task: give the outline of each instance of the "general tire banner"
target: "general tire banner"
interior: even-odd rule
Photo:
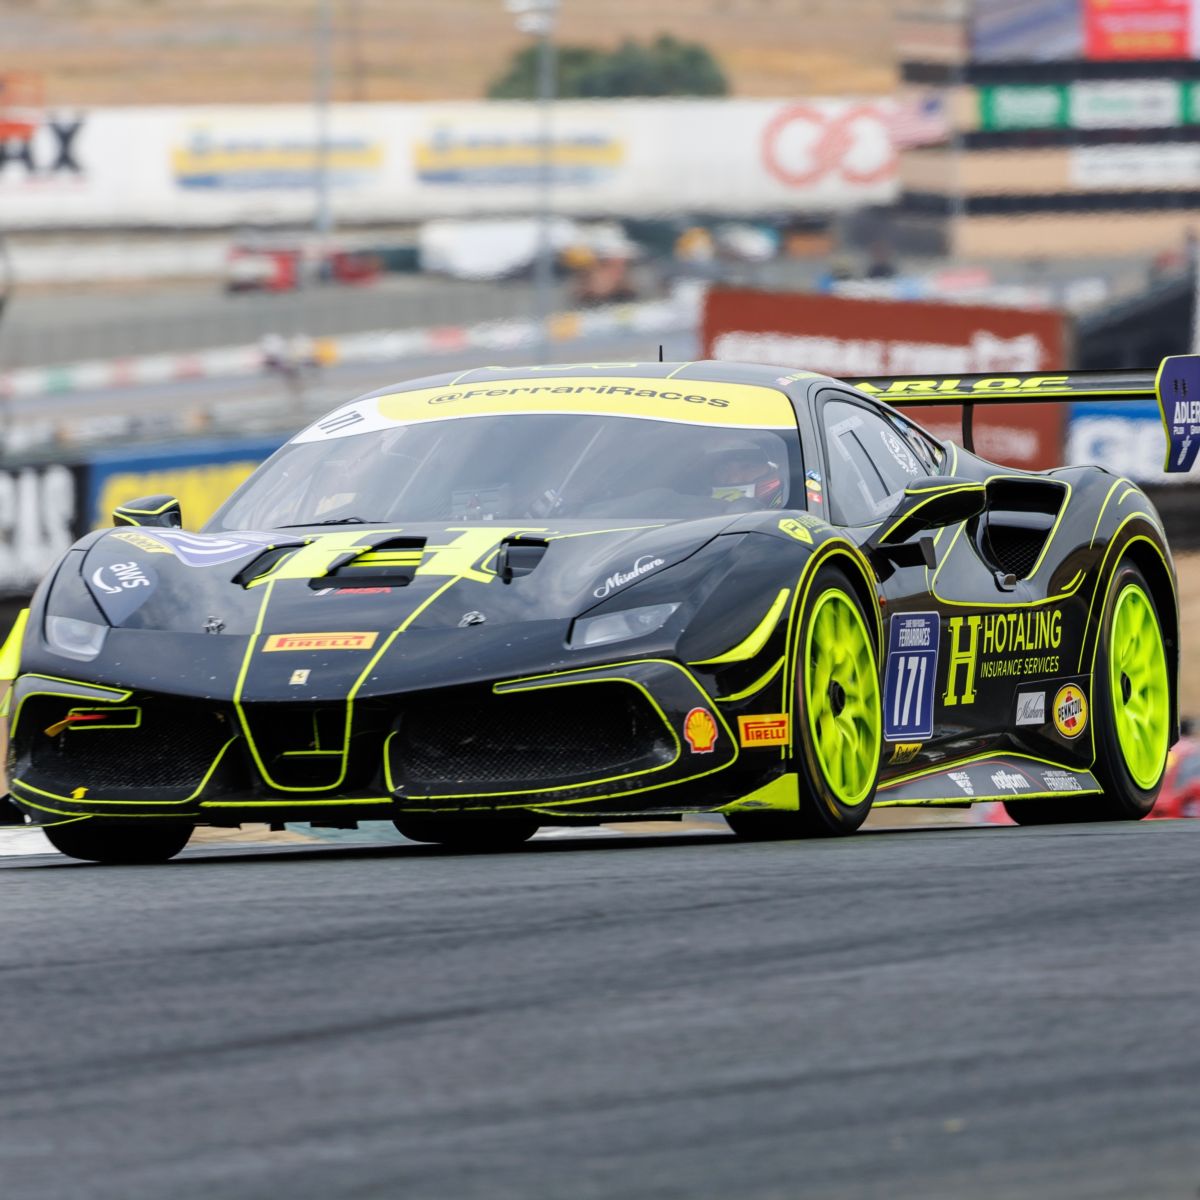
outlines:
[[[945,375],[1050,371],[1065,366],[1065,321],[1059,313],[945,304],[855,299],[806,294],[718,288],[708,292],[702,322],[704,353],[710,357],[815,371],[846,379],[918,374]],[[978,452],[990,460],[1023,469],[1042,470],[1061,463],[1065,405],[1011,405],[976,410],[974,443]],[[948,406],[913,410],[912,417],[939,438],[961,441],[961,409]]]

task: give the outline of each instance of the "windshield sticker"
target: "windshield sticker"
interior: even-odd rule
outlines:
[[[892,614],[890,623],[888,652],[885,679],[884,714],[884,736],[887,741],[909,742],[929,740],[933,733],[933,703],[938,656],[939,618],[937,613]]]
[[[898,435],[891,430],[885,428],[880,431],[881,439],[892,457],[906,474],[916,476],[920,473],[916,458]]]
[[[809,504],[820,505],[823,501],[822,481],[818,472],[810,470],[806,474],[806,497]]]
[[[768,386],[701,381],[680,382],[615,376],[582,378],[553,377],[497,380],[466,387],[423,388],[360,400],[320,419],[292,439],[296,444],[390,429],[398,425],[483,416],[560,414],[610,416],[732,428],[796,430],[796,421],[791,402],[783,392]]]
[[[607,578],[603,584],[594,590],[594,596],[599,599],[604,599],[615,591],[651,572],[664,564],[664,559],[648,556],[643,556],[635,561],[631,569],[627,572],[615,572]]]

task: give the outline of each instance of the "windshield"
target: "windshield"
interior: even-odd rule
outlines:
[[[787,507],[793,477],[800,473],[798,438],[768,430],[724,428],[601,415],[557,414],[509,414],[431,421],[323,440],[289,443],[252,476],[214,517],[210,530],[265,529],[321,523],[392,523],[400,521],[517,520],[552,517],[680,519]]]

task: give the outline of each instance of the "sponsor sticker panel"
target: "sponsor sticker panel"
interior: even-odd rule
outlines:
[[[272,634],[266,638],[262,647],[263,652],[346,650],[368,650],[374,646],[379,635],[377,631],[333,632]]]
[[[719,735],[717,723],[711,712],[702,706],[692,707],[685,717],[683,728],[684,737],[692,754],[708,754],[714,751]]]
[[[744,748],[751,749],[755,748],[787,745],[790,741],[790,720],[788,714],[738,716],[739,741]]]
[[[933,705],[936,682],[940,625],[938,613],[893,614],[890,620],[884,694],[884,738],[891,742],[922,742],[932,737],[934,720]]]
[[[1052,712],[1055,727],[1062,736],[1069,739],[1075,739],[1083,733],[1088,724],[1088,702],[1082,690],[1074,684],[1068,684],[1059,689],[1053,701]]]
[[[1015,719],[1014,723],[1018,726],[1043,726],[1046,722],[1046,693],[1042,690],[1036,691],[1020,691],[1017,695]]]
[[[881,783],[875,803],[884,805],[901,803],[968,804],[976,802],[1044,797],[1048,795],[1089,794],[1100,793],[1099,783],[1090,772],[1019,756],[1006,756],[981,759],[922,774],[915,778],[905,777]]]

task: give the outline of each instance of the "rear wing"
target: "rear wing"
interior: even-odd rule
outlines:
[[[1125,370],[1011,374],[1003,376],[981,374],[938,377],[903,376],[845,380],[853,386],[895,407],[926,407],[949,404],[962,406],[963,447],[973,452],[973,424],[975,407],[1011,404],[1086,402],[1156,402],[1166,434],[1167,448],[1164,472],[1175,473],[1189,472],[1200,450],[1200,355],[1183,355],[1164,358],[1156,370]]]

